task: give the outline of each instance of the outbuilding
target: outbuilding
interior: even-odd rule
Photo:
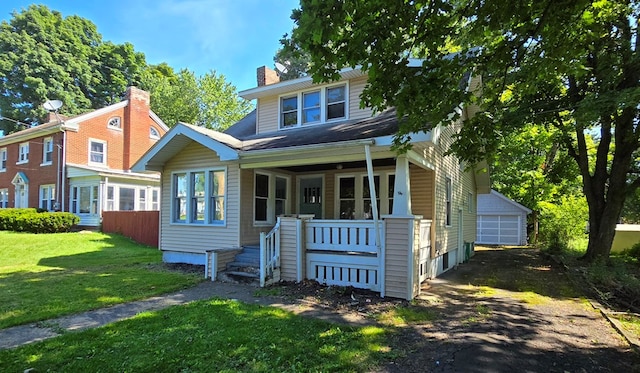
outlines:
[[[495,190],[491,190],[490,194],[478,194],[477,199],[477,233],[476,244],[503,245],[527,245],[527,215],[532,212],[530,209],[508,198]]]

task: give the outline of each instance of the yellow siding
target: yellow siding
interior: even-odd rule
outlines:
[[[416,215],[421,215],[425,219],[431,219],[433,215],[433,205],[434,171],[424,169],[410,164],[410,178],[411,182],[410,186],[411,198],[411,203],[412,213]]]
[[[349,119],[363,119],[368,118],[372,116],[373,112],[370,108],[360,109],[360,96],[367,82],[367,75],[362,77],[356,78],[349,81]]]
[[[238,236],[239,228],[239,197],[238,193],[239,167],[237,163],[221,162],[216,153],[197,143],[193,142],[166,164],[163,171],[162,184],[161,230],[160,245],[161,250],[197,252],[204,252],[209,249],[218,248],[234,248],[239,246]],[[170,223],[171,204],[172,200],[171,191],[172,172],[177,172],[187,170],[203,170],[222,166],[227,168],[226,211],[226,226],[209,226],[174,224]]]
[[[241,169],[241,173],[240,210],[241,208],[240,231],[240,245],[254,245],[259,243],[259,237],[261,232],[269,232],[274,226],[254,226],[254,214],[253,210],[254,206],[254,170]]]
[[[280,251],[281,259],[281,279],[287,281],[293,281],[297,280],[297,232],[296,223],[298,221],[294,218],[281,218],[281,253]]]
[[[257,106],[257,124],[256,133],[264,133],[278,130],[278,96],[272,96],[270,97],[262,98],[258,99]]]
[[[392,218],[385,220],[386,231],[385,234],[385,246],[386,250],[385,261],[385,296],[406,299],[408,296],[408,260],[410,243],[409,242],[409,236],[410,224],[414,221],[407,219],[398,219]]]

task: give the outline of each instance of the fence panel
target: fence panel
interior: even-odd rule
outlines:
[[[158,247],[159,219],[159,211],[103,211],[102,218],[102,231],[106,233],[116,233],[121,234],[143,244],[154,247]]]

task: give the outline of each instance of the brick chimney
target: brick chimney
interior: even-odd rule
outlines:
[[[258,87],[272,84],[277,83],[280,81],[279,77],[276,71],[266,66],[262,66],[257,69],[257,83]]]
[[[148,144],[149,134],[150,116],[150,93],[133,86],[127,88],[125,99],[128,100],[128,104],[124,110],[124,115],[122,128],[124,137],[123,152],[123,169],[128,170],[144,153],[149,148],[143,144]]]

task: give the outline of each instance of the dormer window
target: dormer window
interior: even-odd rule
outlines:
[[[286,96],[280,97],[280,129],[298,127],[304,125],[314,124],[347,118],[347,84],[342,84]]]
[[[155,128],[156,127],[151,126],[149,135],[151,139],[159,139],[160,137],[159,131]]]
[[[119,117],[113,117],[109,119],[108,124],[108,128],[115,129],[121,129],[121,118]]]

